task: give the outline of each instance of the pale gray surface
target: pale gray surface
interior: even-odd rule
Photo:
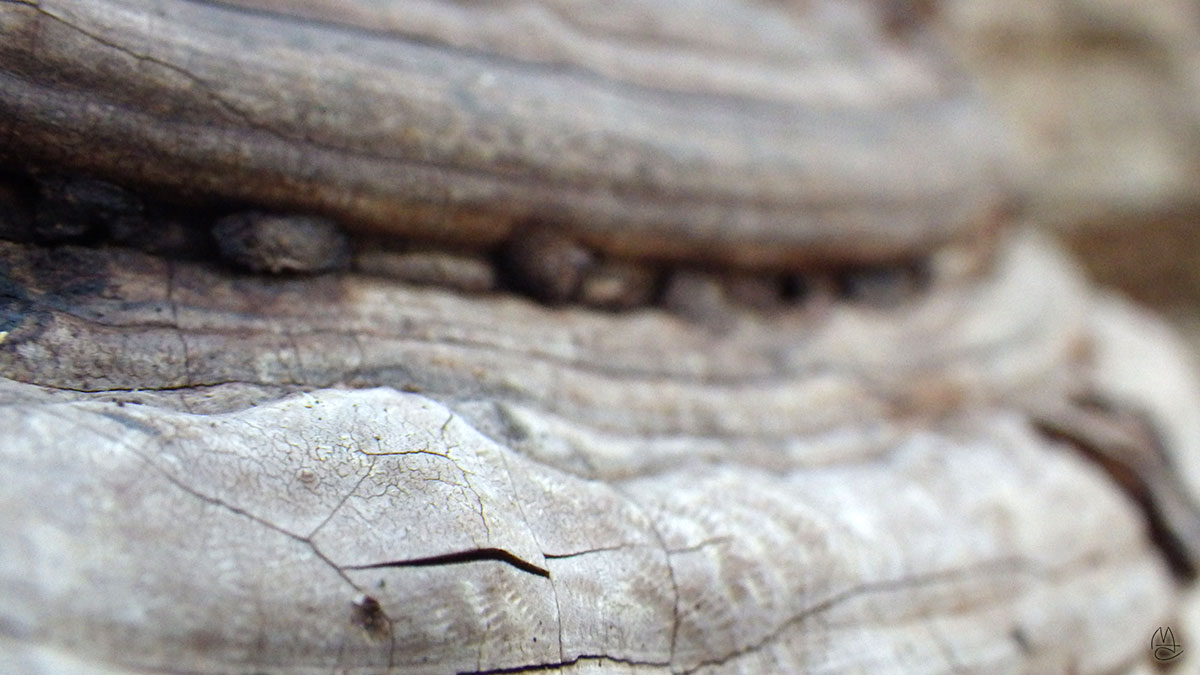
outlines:
[[[56,673],[72,658],[133,672],[470,672],[519,667],[691,672],[1107,672],[1145,660],[1148,634],[1172,617],[1181,596],[1137,508],[1094,463],[1036,430],[1040,412],[1086,391],[1135,399],[1165,434],[1170,461],[1195,473],[1194,420],[1178,417],[1196,398],[1195,383],[1154,376],[1178,361],[1160,335],[1107,300],[1097,307],[1066,262],[1035,238],[1007,243],[988,277],[941,288],[910,306],[888,311],[842,305],[809,323],[800,343],[777,329],[787,314],[770,321],[741,317],[736,333],[720,335],[653,310],[627,316],[547,309],[514,299],[469,298],[353,277],[305,281],[239,280],[239,294],[225,294],[210,268],[175,264],[170,288],[170,340],[189,344],[183,371],[161,358],[161,390],[128,391],[88,373],[139,372],[117,336],[154,340],[155,290],[169,278],[151,265],[92,266],[109,290],[66,302],[53,285],[34,285],[33,317],[1,344],[4,373],[54,387],[6,382],[0,412],[0,511],[0,622],[8,661],[30,672]],[[298,387],[391,381],[399,367],[427,396],[384,388],[285,394]],[[788,343],[792,367],[767,380],[752,365]],[[239,303],[280,289],[309,290],[307,303]],[[379,601],[382,614],[369,623],[355,607],[366,594]],[[187,275],[211,276],[202,295],[185,292]],[[37,350],[61,355],[54,369],[38,370]],[[227,348],[260,360],[215,358],[221,338]],[[250,382],[217,384],[205,374],[231,373]],[[643,349],[670,338],[671,360]],[[1079,344],[1091,344],[1100,361],[1078,361]],[[307,337],[292,334],[291,316],[311,323]],[[359,345],[338,336],[335,325],[365,337]],[[276,370],[280,357],[305,367]],[[617,369],[608,353],[629,359]]]

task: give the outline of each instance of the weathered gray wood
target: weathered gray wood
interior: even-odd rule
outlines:
[[[558,1],[374,3],[255,0],[2,0],[0,17],[0,163],[19,170],[82,172],[168,199],[221,200],[335,216],[350,230],[456,242],[452,253],[423,246],[358,252],[355,272],[277,279],[113,248],[0,243],[0,672],[31,673],[697,672],[1116,672],[1149,664],[1148,637],[1183,609],[1193,624],[1200,465],[1200,394],[1182,355],[1154,321],[1095,294],[1045,241],[991,232],[999,143],[985,110],[903,19],[904,2],[621,2],[618,8]],[[571,306],[548,308],[493,289],[495,270],[482,254],[531,223],[563,237],[531,252],[505,246],[505,261],[533,266],[548,249],[710,266],[676,273],[668,301],[691,319],[648,306],[608,314]],[[931,269],[929,284],[885,273],[831,295],[828,266],[882,260]],[[805,301],[780,297],[778,279],[725,266],[816,274],[818,292]],[[361,275],[416,261],[457,290]],[[322,248],[252,260],[251,269],[323,269]],[[661,265],[610,259],[566,281],[581,288],[606,269],[645,278]],[[11,228],[25,194],[0,185],[0,222]],[[542,297],[610,302],[596,289]]]
[[[507,668],[624,667],[640,672],[1106,671],[1144,659],[1148,631],[1171,618],[1176,585],[1139,512],[1102,471],[1031,424],[1047,407],[1100,384],[1075,360],[1081,343],[1107,347],[1128,324],[1092,312],[1088,293],[1063,260],[1034,239],[1009,243],[989,276],[963,286],[942,286],[915,304],[884,311],[839,304],[825,315],[740,316],[732,333],[719,334],[658,311],[614,315],[542,307],[517,298],[469,297],[354,276],[290,280],[238,277],[202,264],[161,262],[136,253],[3,245],[12,313],[21,318],[0,347],[5,383],[0,464],[4,482],[0,610],[6,651],[23,672],[55,672],[67,658],[137,670],[307,672],[473,672]],[[1184,436],[1165,447],[1176,464],[1195,466],[1194,425],[1143,399],[1159,427]],[[1147,360],[1119,350],[1104,368]],[[1197,398],[1187,384],[1173,389],[1175,406]],[[1161,339],[1142,336],[1152,354]]]
[[[625,12],[582,10],[577,3],[514,2],[495,7],[456,2],[383,3],[205,2],[182,0],[11,0],[0,4],[0,153],[10,161],[66,166],[122,183],[199,197],[237,199],[272,208],[325,213],[350,226],[484,246],[503,240],[525,220],[544,221],[620,256],[718,260],[748,266],[794,267],[814,259],[897,258],[958,237],[994,221],[998,195],[998,131],[964,82],[946,75],[935,54],[886,37],[870,2],[758,3],[730,1],[657,7],[654,2],[627,2]]]
[[[653,672],[928,672],[953,668],[975,672],[1105,671],[1130,659],[1167,610],[1171,581],[1140,537],[1137,515],[1101,475],[1071,453],[1048,447],[1009,413],[985,413],[966,428],[901,432],[883,456],[870,462],[766,472],[731,459],[719,466],[684,460],[659,474],[610,483],[588,482],[539,464],[481,436],[451,411],[418,395],[370,389],[358,392],[322,391],[225,416],[195,417],[144,406],[84,403],[4,407],[2,424],[21,433],[0,446],[6,480],[5,570],[39,570],[38,578],[8,577],[0,611],[11,634],[35,651],[70,644],[77,653],[135,668],[217,672],[456,672],[615,661]],[[499,550],[505,559],[408,566],[437,556]],[[364,594],[378,601],[382,614],[374,626],[355,619]],[[1065,645],[1055,636],[1065,629],[1075,638]]]
[[[970,284],[937,284],[934,291],[888,311],[843,302],[823,310],[803,304],[767,315],[740,314],[732,330],[717,332],[658,310],[608,315],[579,308],[547,308],[515,296],[471,296],[356,276],[282,279],[236,276],[211,265],[166,261],[135,252],[76,248],[45,250],[0,241],[0,260],[20,292],[9,301],[12,322],[1,363],[8,378],[74,390],[170,390],[229,384],[301,388],[384,384],[460,401],[498,400],[513,410],[530,408],[620,436],[688,435],[763,440],[782,448],[793,435],[884,416],[935,416],[975,398],[1014,397],[1026,392],[1065,393],[1061,372],[1084,340],[1085,290],[1061,259],[1024,238],[997,259],[995,274]]]

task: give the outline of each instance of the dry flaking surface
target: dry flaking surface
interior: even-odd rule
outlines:
[[[4,248],[6,329],[0,414],[0,510],[0,636],[8,664],[25,673],[77,670],[306,673],[445,672],[559,669],[647,672],[1109,672],[1145,661],[1147,636],[1175,612],[1178,586],[1137,505],[1095,463],[1036,430],[1037,416],[1090,387],[1148,413],[1188,495],[1196,474],[1196,425],[1181,412],[1200,396],[1184,370],[1174,381],[1153,374],[1180,361],[1156,322],[1092,297],[1066,262],[1035,237],[1009,240],[986,276],[942,286],[894,310],[846,305],[737,320],[723,333],[653,310],[621,314],[545,308],[519,298],[463,296],[350,275],[269,280],[117,250]]]
[[[45,664],[43,650],[61,648],[131,668],[179,668],[208,672],[254,668],[269,672],[461,672],[608,661],[664,672],[903,670],[1063,670],[1071,663],[1091,673],[1122,663],[1166,608],[1171,581],[1140,540],[1137,516],[1097,471],[1069,452],[1048,447],[1009,413],[985,413],[951,430],[908,432],[873,462],[768,473],[730,461],[717,465],[684,462],[654,476],[604,483],[572,478],[486,439],[446,408],[420,396],[379,389],[354,392],[321,391],[230,414],[200,417],[143,406],[85,403],[4,406],[4,471],[3,626],[33,665]],[[379,603],[377,621],[362,621],[363,595]]]

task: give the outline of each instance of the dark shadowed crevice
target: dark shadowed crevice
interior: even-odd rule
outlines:
[[[1068,444],[1105,471],[1138,506],[1145,517],[1151,541],[1160,552],[1178,579],[1194,580],[1200,569],[1200,506],[1195,503],[1173,467],[1163,439],[1148,415],[1093,396],[1080,398],[1058,409],[1040,411],[1033,421],[1039,431],[1049,438]]]
[[[455,675],[502,675],[563,670],[584,662],[613,663],[637,667],[667,668],[670,664],[661,662],[640,661],[605,655],[585,654],[557,663],[534,664],[477,671],[460,671]]]
[[[343,570],[363,570],[387,568],[416,567],[432,567],[486,561],[502,562],[524,572],[538,576],[550,578],[549,570],[524,560],[505,550],[497,548],[481,548],[476,549],[418,558],[361,565],[343,566]]]

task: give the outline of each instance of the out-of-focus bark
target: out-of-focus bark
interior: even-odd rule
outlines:
[[[938,23],[945,37],[1009,121],[1015,143],[1015,183],[1021,187],[1026,215],[1033,221],[1053,227],[1079,253],[1098,282],[1119,287],[1141,300],[1182,315],[1185,329],[1200,312],[1200,6],[1189,0],[1142,2],[1135,0],[1021,0],[999,3],[947,0],[938,3]]]

